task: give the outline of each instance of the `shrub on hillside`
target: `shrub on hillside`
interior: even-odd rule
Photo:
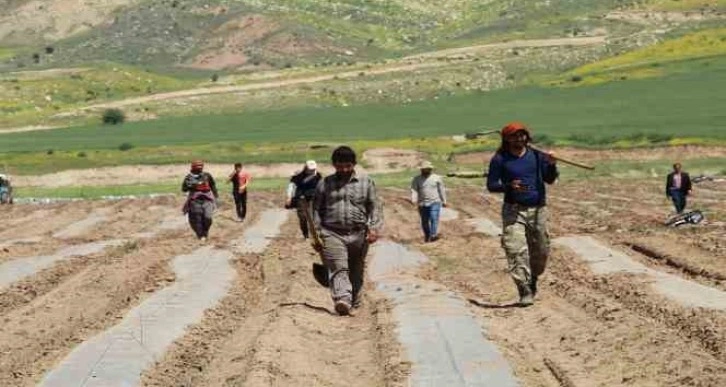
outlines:
[[[103,124],[107,124],[114,125],[121,124],[125,121],[126,117],[122,110],[114,108],[110,108],[105,110],[102,115],[102,120]]]
[[[134,148],[134,145],[130,143],[126,142],[125,142],[120,145],[119,145],[118,149],[121,151],[125,151],[130,150]]]

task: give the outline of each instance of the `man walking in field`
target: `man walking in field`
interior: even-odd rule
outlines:
[[[316,188],[323,176],[317,170],[317,163],[313,160],[307,160],[302,170],[292,176],[288,185],[285,204],[285,208],[296,208],[300,229],[304,238],[308,240],[309,234],[308,223],[305,217],[305,205],[312,206]]]
[[[207,241],[209,230],[211,227],[218,194],[215,182],[211,174],[203,171],[204,163],[200,160],[196,160],[191,163],[191,169],[184,179],[181,189],[188,194],[184,207],[183,212],[188,215],[189,224],[195,233],[198,239],[203,242]]]
[[[251,180],[251,176],[243,167],[241,163],[234,163],[234,171],[230,174],[229,179],[233,186],[232,194],[234,199],[237,217],[238,222],[243,222],[246,216],[247,210],[247,186]]]
[[[320,181],[316,189],[313,208],[316,227],[320,230],[322,246],[313,242],[313,247],[322,253],[329,275],[330,290],[336,312],[340,315],[349,315],[352,308],[360,306],[364,275],[365,259],[369,245],[377,241],[383,222],[381,204],[378,198],[374,181],[369,176],[355,172],[356,154],[352,149],[346,146],[335,148],[331,159],[336,172]]]
[[[438,226],[441,208],[447,206],[445,188],[442,180],[440,176],[433,173],[433,165],[430,161],[425,161],[421,164],[420,171],[420,175],[414,177],[411,183],[411,202],[418,206],[422,229],[423,229],[425,242],[432,242],[439,239]]]
[[[527,146],[531,139],[530,130],[523,124],[516,121],[505,126],[501,131],[502,144],[490,161],[486,188],[491,192],[504,194],[504,201],[502,209],[502,218],[503,230],[501,242],[506,254],[511,275],[517,287],[521,306],[528,306],[533,304],[537,288],[538,277],[544,272],[549,252],[550,243],[547,228],[546,194],[545,183],[552,184],[558,176],[556,161],[551,153],[543,153],[532,149]]]
[[[688,173],[682,171],[682,167],[680,163],[675,163],[673,166],[673,172],[667,175],[665,192],[667,197],[671,199],[674,205],[677,214],[682,214],[687,204],[687,196],[692,193],[692,185],[690,177]]]

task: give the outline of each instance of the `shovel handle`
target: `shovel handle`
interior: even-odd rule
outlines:
[[[596,168],[590,165],[570,160],[557,156],[553,156],[553,158],[566,164],[589,170],[593,170]],[[485,130],[487,131],[482,131],[471,134],[475,137],[480,137],[493,134],[501,132],[498,130]],[[545,153],[547,152],[537,147],[530,144],[529,146],[531,149]]]
[[[315,243],[319,245],[319,246],[323,246],[323,242],[318,233],[318,231],[314,224],[313,217],[308,199],[301,199],[303,207],[303,213],[310,233]],[[322,254],[321,257],[322,260]]]
[[[593,166],[589,165],[570,160],[554,155],[556,156],[552,156],[553,158],[566,164],[589,170],[593,170],[596,168]],[[527,145],[532,149],[543,153],[548,154],[548,152],[542,149],[537,147],[530,144],[531,145]]]

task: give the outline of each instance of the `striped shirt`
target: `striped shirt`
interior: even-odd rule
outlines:
[[[367,175],[358,174],[354,172],[348,181],[341,180],[336,173],[326,177],[317,184],[314,204],[314,214],[316,226],[329,229],[350,231],[360,228],[367,228],[378,231],[383,225],[382,207],[377,195],[374,181]]]

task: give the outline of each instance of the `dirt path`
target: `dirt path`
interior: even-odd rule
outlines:
[[[22,175],[11,178],[15,187],[42,187],[51,188],[69,186],[103,186],[145,184],[151,184],[163,182],[173,182],[181,184],[181,180],[189,168],[189,164],[167,164],[163,165],[131,165],[108,167],[66,170],[59,172],[41,175]],[[373,148],[364,152],[361,161],[367,165],[358,167],[361,172],[372,173],[391,173],[417,167],[423,158],[423,154],[415,150],[388,148]],[[252,164],[244,165],[245,169],[255,178],[287,178],[300,169],[305,160],[301,159],[300,163]],[[206,163],[204,168],[215,177],[219,190],[228,185],[226,178],[233,167],[229,164]],[[318,164],[319,171],[325,175],[333,174],[334,168],[324,160],[320,160]]]
[[[498,49],[505,49],[529,47],[535,48],[540,47],[567,46],[581,46],[603,44],[606,42],[606,36],[594,36],[592,37],[581,37],[523,40],[514,40],[506,42],[478,45],[429,52],[405,57],[404,60],[431,58],[440,58],[454,55],[471,54]]]
[[[95,254],[64,261],[29,278],[17,282],[0,292],[0,317],[3,321],[0,331],[0,353],[13,355],[0,357],[0,385],[34,385],[52,365],[63,357],[78,343],[113,325],[131,308],[157,289],[175,280],[168,266],[168,260],[189,250],[198,244],[190,237],[187,229],[163,233],[152,239],[145,239]],[[223,238],[234,233],[236,223],[222,218],[218,220],[217,233],[212,239]],[[115,223],[118,228],[126,231],[120,235],[127,236],[135,232],[134,223],[122,219]],[[77,203],[56,206],[61,213],[64,208],[73,211]],[[142,212],[145,207],[142,200],[131,207]],[[104,230],[95,230],[89,237],[104,236]],[[151,216],[148,223],[155,224],[155,216]],[[132,202],[122,203],[129,208]]]
[[[159,94],[88,106],[82,110],[119,107],[155,101],[183,98],[203,95],[231,93],[264,89],[320,82],[335,79],[344,79],[358,77],[361,70],[333,73],[324,75],[266,82],[244,85],[207,88],[199,88]],[[605,37],[587,37],[583,38],[566,38],[531,40],[518,40],[510,42],[473,46],[436,51],[404,58],[404,60],[415,60],[427,58],[435,58],[454,54],[473,53],[497,49],[521,47],[547,47],[569,45],[588,45],[601,44],[605,43]],[[435,62],[433,63],[420,63],[388,66],[366,70],[365,73],[369,75],[378,75],[399,72],[406,72],[428,68],[441,67],[449,64]]]
[[[524,385],[543,386],[565,384],[554,379],[562,375],[574,385],[719,385],[724,383],[726,366],[723,351],[717,343],[724,341],[726,322],[725,313],[698,309],[686,309],[649,290],[648,284],[628,275],[614,275],[599,279],[569,251],[557,248],[551,258],[548,271],[544,278],[536,307],[524,309],[508,307],[516,294],[497,238],[472,237],[472,230],[465,222],[445,224],[441,231],[447,236],[438,243],[421,245],[422,250],[437,259],[428,277],[437,279],[469,296],[476,304],[477,313],[488,321],[492,338],[503,347],[518,376],[525,381]],[[469,206],[465,210],[471,216],[484,216],[497,220],[497,208]],[[473,191],[462,195],[452,195],[452,202],[472,203],[478,192]],[[566,213],[564,208],[553,216],[553,229],[563,231],[563,224],[573,225],[572,221],[561,222],[558,218]],[[388,221],[402,217],[395,208]],[[613,215],[612,222],[622,219]],[[690,364],[685,370],[679,365]]]
[[[395,359],[395,350],[383,339],[386,326],[377,314],[385,314],[371,298],[356,318],[340,318],[332,314],[327,291],[318,287],[312,279],[309,270],[310,262],[314,259],[305,241],[300,238],[295,221],[291,220],[283,228],[281,237],[275,240],[264,254],[241,254],[236,262],[239,279],[230,294],[220,305],[209,312],[202,324],[193,328],[156,366],[145,374],[144,385],[306,385],[355,386],[384,385],[387,380],[395,379]]]
[[[510,306],[516,295],[497,237],[477,232],[470,219],[487,218],[498,223],[498,199],[483,205],[479,187],[450,189],[450,202],[461,218],[442,222],[442,239],[434,243],[423,243],[415,212],[402,197],[402,190],[384,189],[386,238],[423,252],[432,260],[417,276],[469,300],[468,309],[504,356],[522,386],[696,385],[711,386],[726,385],[726,312],[682,306],[653,290],[647,277],[622,273],[597,274],[567,249],[555,246],[534,307],[523,309]],[[232,264],[238,275],[226,297],[214,308],[207,310],[201,323],[190,327],[165,356],[143,375],[142,384],[159,386],[180,385],[405,385],[411,370],[396,340],[391,307],[376,290],[368,288],[363,309],[353,318],[331,316],[329,295],[310,278],[310,263],[316,260],[290,216],[279,237],[262,253],[237,252]],[[168,262],[200,247],[185,227],[92,255],[69,259],[0,291],[0,385],[33,386],[79,343],[117,324],[126,313],[175,279]],[[715,222],[726,213],[719,186],[709,187],[709,218],[715,221],[692,229],[662,229],[656,219],[645,218],[665,206],[652,192],[660,192],[660,182],[616,182],[601,188],[605,196],[594,195],[586,182],[563,183],[550,190],[551,230],[554,237],[570,234],[589,234],[622,250],[625,240],[660,241],[681,239],[693,255],[689,264],[719,271],[718,260],[726,256],[726,246],[712,243],[723,240],[724,226]],[[1,234],[8,239],[22,238],[40,218],[51,224],[38,235],[47,235],[99,208],[115,212],[115,220],[71,240],[71,244],[127,236],[152,229],[180,205],[179,198],[157,198],[133,201],[62,203],[43,206],[18,204],[8,209],[14,227]],[[212,230],[212,246],[229,246],[264,209],[278,207],[277,196],[258,192],[251,197],[250,223],[233,223],[229,206],[220,209]],[[647,267],[716,288],[721,285],[635,254],[633,258]],[[49,238],[38,244],[42,249],[56,250],[70,242]]]

